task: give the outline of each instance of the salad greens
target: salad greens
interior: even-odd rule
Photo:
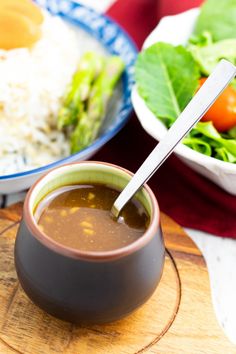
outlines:
[[[236,125],[235,127],[228,131],[228,135],[231,139],[232,138],[236,139]]]
[[[231,139],[223,138],[213,126],[212,122],[199,122],[191,132],[189,136],[183,140],[183,143],[196,151],[200,152],[208,156],[213,156],[221,160],[234,163],[236,162],[236,139]]]
[[[199,86],[199,80],[200,76],[208,76],[220,60],[224,58],[236,64],[236,0],[207,0],[202,7],[195,28],[194,33],[186,47],[180,46],[175,47],[169,44],[160,42],[153,45],[139,54],[135,68],[135,73],[137,88],[139,93],[151,111],[169,128],[171,125],[192,98]],[[236,163],[236,126],[224,133],[219,133],[215,128],[212,121],[198,123],[182,142],[194,150],[204,154],[227,162]],[[232,86],[236,91],[236,80],[233,80]]]
[[[218,41],[224,39],[232,38],[236,38],[236,0],[207,0],[203,5],[195,26],[194,35],[201,36],[205,31],[210,32],[214,41]]]
[[[198,67],[191,55],[183,46],[174,47],[170,44],[162,43],[157,43],[150,47],[139,55],[137,60],[135,74],[137,83],[139,83],[138,88],[140,94],[145,100],[147,105],[153,113],[165,122],[169,127],[191,99],[198,86],[198,80],[200,76]]]
[[[208,39],[204,45],[194,44],[190,43],[187,47],[190,52],[195,60],[199,65],[201,71],[204,75],[208,76],[213,70],[219,61],[223,58],[228,60],[235,64],[236,64],[236,39],[228,39],[222,40],[218,42],[213,43],[211,39],[208,34]]]
[[[120,57],[114,56],[106,58],[93,52],[88,52],[83,55],[80,61],[76,72],[67,88],[58,117],[58,128],[69,130],[71,146],[71,153],[75,153],[86,147],[93,142],[96,138],[105,116],[109,101],[116,85],[121,76],[124,69],[124,64]]]

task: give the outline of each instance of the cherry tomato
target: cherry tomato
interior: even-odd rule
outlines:
[[[235,126],[236,126],[236,91],[230,86],[228,86],[208,111],[203,117],[200,121],[211,121],[215,127],[219,132],[223,132],[227,131]],[[206,80],[206,78],[200,78],[200,88]]]

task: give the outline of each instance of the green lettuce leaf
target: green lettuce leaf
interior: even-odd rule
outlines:
[[[189,44],[187,48],[191,53],[193,57],[199,65],[202,73],[207,76],[213,71],[215,67],[218,63],[223,58],[228,60],[234,64],[236,64],[236,39],[226,39],[215,43],[205,42],[205,45],[200,44]],[[235,25],[236,27],[236,22]]]
[[[211,45],[213,43],[212,36],[209,31],[206,31],[200,34],[201,35],[196,35],[192,34],[188,41],[191,44],[200,46],[204,46]]]
[[[230,139],[226,139],[222,138],[218,140],[219,145],[221,145],[223,147],[231,154],[236,158],[236,140]]]
[[[232,38],[236,38],[236,0],[207,0],[201,8],[200,14],[197,20],[196,25],[194,31],[194,35],[200,35],[206,31],[210,32],[212,36],[214,41],[218,41],[224,39]]]
[[[236,157],[229,152],[225,147],[220,147],[222,148],[216,148],[216,153],[215,158],[222,160],[226,162],[236,163]]]
[[[227,132],[227,134],[228,136],[226,137],[231,138],[232,138],[236,139],[236,126],[234,127]]]
[[[175,47],[169,44],[159,42],[148,48],[139,54],[135,68],[135,73],[137,88],[140,95],[145,101],[150,110],[159,118],[163,120],[167,126],[171,125],[192,98],[198,86],[198,80],[200,75],[198,67],[191,54],[182,46]]]
[[[199,122],[193,129],[190,133],[188,137],[183,140],[183,143],[196,151],[200,152],[208,156],[212,156],[218,159],[228,162],[235,163],[236,161],[236,139],[226,138],[222,137],[214,127],[212,122]]]
[[[212,154],[212,152],[211,145],[207,142],[200,138],[188,137],[190,138],[185,138],[183,141],[184,144],[196,151],[206,155],[209,156],[213,155]]]
[[[221,136],[212,123],[213,122],[200,122],[193,128],[192,133],[192,134],[196,133],[200,133],[209,138],[217,140],[217,139],[221,139]]]

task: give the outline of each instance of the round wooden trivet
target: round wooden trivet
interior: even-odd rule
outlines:
[[[27,297],[19,285],[14,268],[13,251],[15,236],[17,232],[20,208],[16,206],[8,210],[0,211],[0,337],[0,354],[20,353],[25,354],[133,354],[141,353],[170,354],[231,353],[236,353],[236,348],[227,341],[217,323],[211,305],[207,271],[200,253],[191,240],[187,237],[182,228],[166,216],[162,214],[162,223],[166,244],[168,248],[163,275],[159,286],[149,301],[132,315],[115,323],[93,326],[75,326],[56,319],[37,308]]]

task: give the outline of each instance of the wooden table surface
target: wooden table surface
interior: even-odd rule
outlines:
[[[20,203],[8,209],[0,210],[0,246],[1,250],[0,271],[0,353],[49,354],[59,353],[72,354],[114,354],[135,354],[139,353],[166,354],[232,354],[236,353],[236,347],[230,343],[223,333],[216,320],[211,301],[208,274],[205,264],[200,252],[181,227],[167,216],[162,214],[162,224],[167,251],[164,272],[160,284],[151,299],[135,313],[124,319],[111,324],[87,326],[77,326],[55,319],[36,307],[27,297],[19,285],[15,272],[13,254],[14,242],[20,218],[22,207]]]

